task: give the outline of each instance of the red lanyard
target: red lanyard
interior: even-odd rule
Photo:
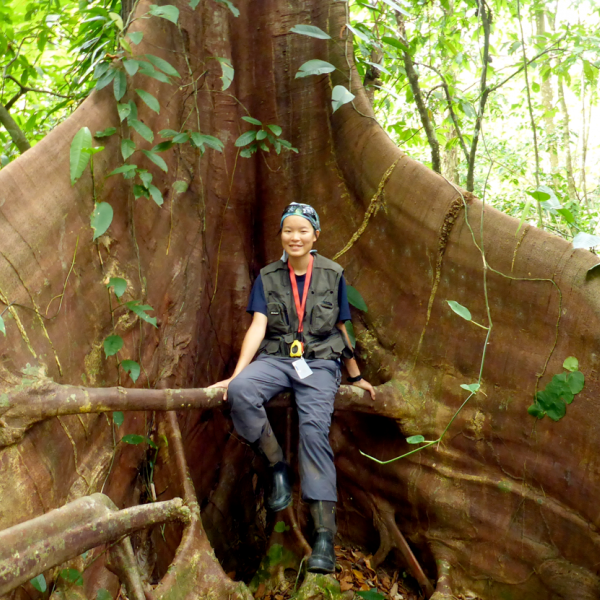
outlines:
[[[311,253],[309,258],[309,262],[306,274],[305,283],[303,293],[302,302],[300,302],[299,293],[295,274],[292,265],[288,263],[289,264],[290,278],[298,320],[299,320],[298,333],[303,332],[303,321],[306,304],[311,278],[313,266],[313,257]]]

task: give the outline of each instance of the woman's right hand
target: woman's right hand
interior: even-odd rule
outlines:
[[[209,386],[208,385],[208,389],[213,388],[225,388],[225,391],[223,395],[223,400],[227,402],[227,391],[229,383],[232,381],[233,377],[230,377],[230,378],[220,381]]]

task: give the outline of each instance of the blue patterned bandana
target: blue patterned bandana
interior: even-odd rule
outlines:
[[[316,231],[320,231],[320,221],[317,213],[313,207],[307,204],[293,202],[286,207],[283,212],[280,223],[280,228],[282,228],[285,218],[292,216],[300,216],[308,220]]]

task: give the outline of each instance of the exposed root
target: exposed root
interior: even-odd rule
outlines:
[[[523,241],[525,236],[529,229],[529,226],[526,226],[523,230],[519,239],[515,247],[511,264],[511,273],[513,273],[515,261],[516,259],[517,253],[521,244]]]
[[[444,559],[437,559],[438,577],[435,593],[431,596],[431,600],[457,600],[456,596],[452,593],[451,578],[451,566],[449,562]]]
[[[345,253],[355,244],[366,229],[371,218],[376,215],[379,210],[385,204],[385,194],[384,189],[396,166],[400,159],[399,157],[387,170],[384,174],[381,180],[377,190],[371,200],[363,219],[363,221],[358,229],[351,238],[344,248],[333,257],[334,262],[336,260]]]

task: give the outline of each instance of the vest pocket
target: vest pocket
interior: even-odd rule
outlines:
[[[286,311],[284,305],[277,302],[271,302],[267,304],[267,311],[268,327],[269,333],[286,334],[289,330],[289,325]]]
[[[325,335],[330,333],[335,326],[339,313],[339,309],[330,302],[325,301],[314,306],[311,315],[309,330],[312,335]]]

